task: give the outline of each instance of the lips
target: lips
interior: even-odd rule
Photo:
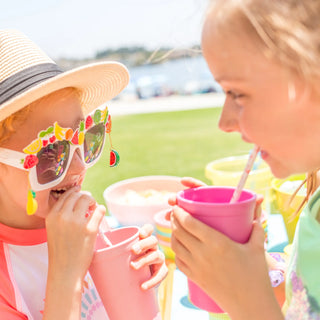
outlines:
[[[68,190],[78,185],[81,185],[81,183],[74,183],[65,186],[59,187],[55,189],[50,190],[50,196],[51,194],[53,198],[57,200],[58,199]]]
[[[269,154],[264,150],[260,150],[260,155],[263,160],[265,160],[267,158]]]
[[[60,189],[51,190],[50,193],[53,197],[53,198],[57,199],[69,189],[66,188],[58,188]]]

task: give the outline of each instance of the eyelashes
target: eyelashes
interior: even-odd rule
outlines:
[[[245,96],[244,94],[240,94],[230,90],[229,89],[226,93],[226,95],[230,96],[233,100],[236,100],[244,97]]]

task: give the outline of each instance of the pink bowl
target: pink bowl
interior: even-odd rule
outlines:
[[[135,204],[126,203],[122,200],[128,190],[140,193],[148,190],[162,191],[176,193],[186,188],[180,182],[181,178],[173,176],[162,176],[146,176],[133,178],[121,181],[114,184],[105,189],[103,194],[109,213],[115,217],[121,226],[141,226],[144,224],[149,223],[155,226],[154,215],[159,211],[170,208],[169,204],[165,201],[161,202],[156,201],[151,203]]]

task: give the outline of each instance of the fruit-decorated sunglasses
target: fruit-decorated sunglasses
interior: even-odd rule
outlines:
[[[75,151],[79,148],[84,163],[87,168],[95,164],[100,157],[105,141],[106,134],[108,132],[111,146],[110,151],[110,166],[114,166],[118,164],[119,160],[119,155],[112,147],[110,136],[111,128],[111,118],[108,112],[108,107],[103,110],[98,109],[92,114],[87,116],[85,120],[81,120],[79,127],[74,131],[70,128],[63,128],[56,123],[38,134],[38,138],[33,141],[20,152],[4,148],[0,148],[0,162],[17,168],[29,171],[29,178],[31,189],[28,194],[27,213],[32,214],[37,210],[32,206],[36,206],[34,191],[38,191],[52,188],[57,185],[63,180],[72,160]]]

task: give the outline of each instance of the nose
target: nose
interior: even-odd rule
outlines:
[[[219,121],[219,127],[222,131],[229,132],[233,132],[235,131],[240,132],[240,129],[238,119],[240,110],[241,106],[240,108],[227,94],[226,98],[222,111]]]
[[[77,148],[74,153],[72,158],[71,161],[68,172],[69,174],[76,175],[83,174],[86,170],[86,168],[84,162],[82,158],[80,149],[78,148]]]

